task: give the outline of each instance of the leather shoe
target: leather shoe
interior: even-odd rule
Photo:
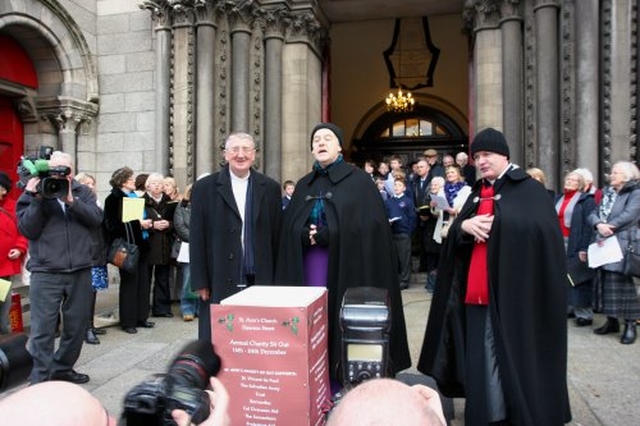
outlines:
[[[146,328],[153,328],[155,325],[155,323],[150,321],[141,321],[137,323],[138,328],[139,327]]]
[[[573,318],[577,318],[576,317],[574,312],[568,312],[567,314],[567,318],[569,319]]]
[[[625,328],[620,341],[623,344],[633,344],[636,339],[636,322],[632,320],[625,322]]]
[[[130,334],[135,334],[137,333],[137,329],[134,327],[122,327],[122,330],[127,333]]]
[[[173,313],[169,312],[165,313],[161,313],[151,315],[154,317],[159,317],[170,318],[174,316]]]
[[[599,335],[603,335],[611,333],[616,333],[620,331],[619,323],[617,318],[611,317],[607,317],[607,322],[602,326],[598,328],[594,329],[594,333]]]
[[[592,325],[593,321],[592,319],[582,318],[583,317],[579,317],[574,320],[574,322],[575,326],[579,327],[583,327]]]
[[[90,329],[87,329],[84,341],[88,344],[100,344],[100,341],[94,333],[93,329],[89,328]]]
[[[97,335],[105,335],[107,332],[107,330],[103,328],[94,328],[96,327],[92,328],[94,334]]]
[[[64,381],[73,383],[78,384],[83,384],[89,382],[90,378],[89,376],[85,374],[79,373],[72,369],[63,372],[59,372],[52,374],[50,380]]]

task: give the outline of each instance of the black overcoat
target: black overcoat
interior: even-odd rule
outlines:
[[[239,291],[238,285],[241,281],[243,252],[241,239],[242,221],[232,190],[230,173],[227,165],[223,170],[196,181],[193,187],[191,200],[190,235],[190,257],[191,285],[193,290],[210,289],[210,303],[217,303]],[[280,233],[282,214],[280,185],[272,179],[252,169],[250,179],[253,186],[253,218],[255,265],[255,285],[272,285],[277,244]],[[210,313],[208,307],[201,310],[199,317],[199,338],[210,340]]]
[[[339,379],[341,344],[339,318],[340,306],[346,289],[350,287],[371,286],[389,289],[392,320],[390,346],[391,369],[394,373],[410,367],[411,363],[408,347],[405,322],[391,233],[383,201],[375,185],[364,171],[344,162],[339,162],[329,167],[327,175],[321,176],[314,171],[298,181],[289,207],[285,210],[283,230],[279,248],[275,284],[280,285],[291,285],[304,286],[303,255],[303,239],[308,239],[307,221],[314,203],[306,197],[331,193],[331,198],[324,201],[329,239],[329,262],[327,278],[329,319],[329,337],[331,377]]]
[[[494,184],[494,191],[500,198],[494,202],[494,219],[488,244],[489,308],[496,344],[496,355],[510,422],[519,425],[560,425],[571,420],[566,381],[567,353],[566,305],[567,286],[566,263],[562,237],[552,200],[542,185],[528,176],[523,170],[516,168],[509,171]],[[464,302],[468,270],[473,244],[472,239],[460,229],[462,222],[477,212],[481,180],[475,186],[460,214],[452,224],[441,257],[436,285],[418,366],[418,370],[435,378],[441,392],[450,397],[465,397],[465,376],[474,372],[465,372],[465,350],[484,350],[480,348],[465,348],[465,315]]]

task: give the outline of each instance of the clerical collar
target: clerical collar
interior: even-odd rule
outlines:
[[[244,177],[240,177],[235,174],[229,168],[229,171],[231,178],[240,181],[245,181],[249,180],[251,172],[252,171],[248,171],[248,172]]]

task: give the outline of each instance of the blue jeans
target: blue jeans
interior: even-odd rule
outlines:
[[[199,305],[199,298],[189,298],[191,292],[190,287],[190,265],[187,263],[181,263],[183,279],[182,289],[180,303],[181,311],[183,316],[188,315],[196,315],[198,311]]]

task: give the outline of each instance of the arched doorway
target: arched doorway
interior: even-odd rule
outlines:
[[[399,155],[407,164],[421,156],[425,149],[432,148],[437,150],[440,154],[449,153],[454,154],[458,152],[468,150],[468,137],[461,127],[453,118],[441,111],[425,105],[417,105],[411,113],[404,113],[384,112],[370,123],[359,139],[354,140],[352,146],[351,159],[357,163],[361,163],[367,159],[380,161],[393,155]]]

